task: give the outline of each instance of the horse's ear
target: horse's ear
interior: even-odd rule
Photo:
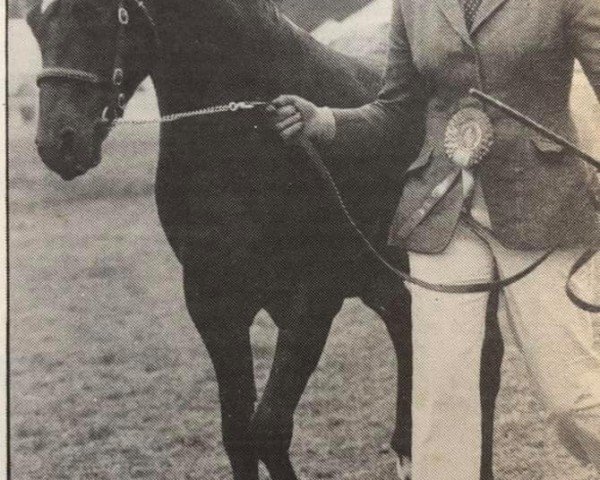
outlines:
[[[39,19],[41,12],[40,8],[42,7],[39,3],[28,10],[25,16],[27,24],[28,24],[33,30],[38,23],[39,23]]]
[[[27,23],[36,37],[37,39],[40,29],[40,19],[42,15],[41,10],[41,5],[37,4],[28,10],[25,17]]]
[[[36,2],[27,12],[25,17],[27,22],[31,29],[35,32],[40,29],[41,25],[41,18],[44,16],[48,16],[52,14],[57,8],[58,0],[48,0]]]

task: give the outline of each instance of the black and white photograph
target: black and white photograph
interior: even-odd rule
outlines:
[[[5,13],[6,321],[6,422],[5,479],[22,480],[600,480],[600,0],[7,0]]]

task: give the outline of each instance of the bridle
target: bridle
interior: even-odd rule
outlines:
[[[56,79],[90,84],[102,88],[109,88],[113,90],[110,100],[103,110],[101,118],[102,123],[110,123],[118,119],[122,118],[127,100],[127,94],[125,90],[125,63],[126,43],[130,18],[130,12],[127,4],[129,3],[141,13],[152,30],[155,48],[158,52],[160,45],[155,22],[143,0],[118,0],[116,14],[118,22],[117,36],[112,73],[110,78],[103,77],[95,73],[73,68],[63,67],[54,67],[44,68],[37,77],[37,84],[40,85],[46,81]]]
[[[125,57],[127,32],[130,21],[130,12],[127,6],[128,2],[142,14],[152,31],[155,51],[161,52],[161,43],[158,35],[156,23],[143,0],[118,0],[117,4],[116,15],[118,23],[117,38],[112,73],[110,78],[79,69],[64,67],[51,67],[45,68],[37,75],[37,82],[38,86],[46,81],[54,79],[85,83],[102,88],[108,88],[113,89],[111,99],[103,110],[99,123],[100,125],[109,127],[118,124],[144,124],[169,123],[188,118],[226,113],[242,112],[267,106],[267,102],[261,101],[243,101],[231,102],[221,105],[216,105],[189,111],[173,113],[157,118],[137,120],[123,120],[124,111],[127,100],[127,94],[124,87],[125,75]]]

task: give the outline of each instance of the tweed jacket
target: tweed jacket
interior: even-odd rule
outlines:
[[[444,139],[448,120],[461,108],[475,103],[467,93],[472,86],[494,96],[568,138],[576,140],[576,133],[569,109],[569,98],[575,58],[579,60],[596,93],[600,99],[600,0],[483,0],[469,32],[459,0],[395,0],[391,29],[388,65],[383,89],[374,103],[353,109],[333,109],[336,124],[335,147],[369,152],[369,148],[388,137],[400,137],[411,129],[411,123],[425,121],[425,133],[420,155],[406,161],[406,183],[389,234],[389,245],[402,245],[410,251],[433,253],[443,251],[452,237],[464,202],[460,168],[445,154]],[[559,246],[571,246],[596,241],[600,235],[600,227],[596,210],[600,195],[597,176],[579,159],[495,110],[479,106],[486,110],[493,124],[495,140],[491,150],[476,168],[475,174],[482,187],[494,234],[508,248],[528,250]]]

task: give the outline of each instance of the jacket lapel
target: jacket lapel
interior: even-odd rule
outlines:
[[[463,10],[458,0],[436,0],[438,6],[452,27],[468,45],[473,46],[472,40],[467,28]]]
[[[471,30],[472,34],[485,22],[509,0],[483,0],[475,16]]]

